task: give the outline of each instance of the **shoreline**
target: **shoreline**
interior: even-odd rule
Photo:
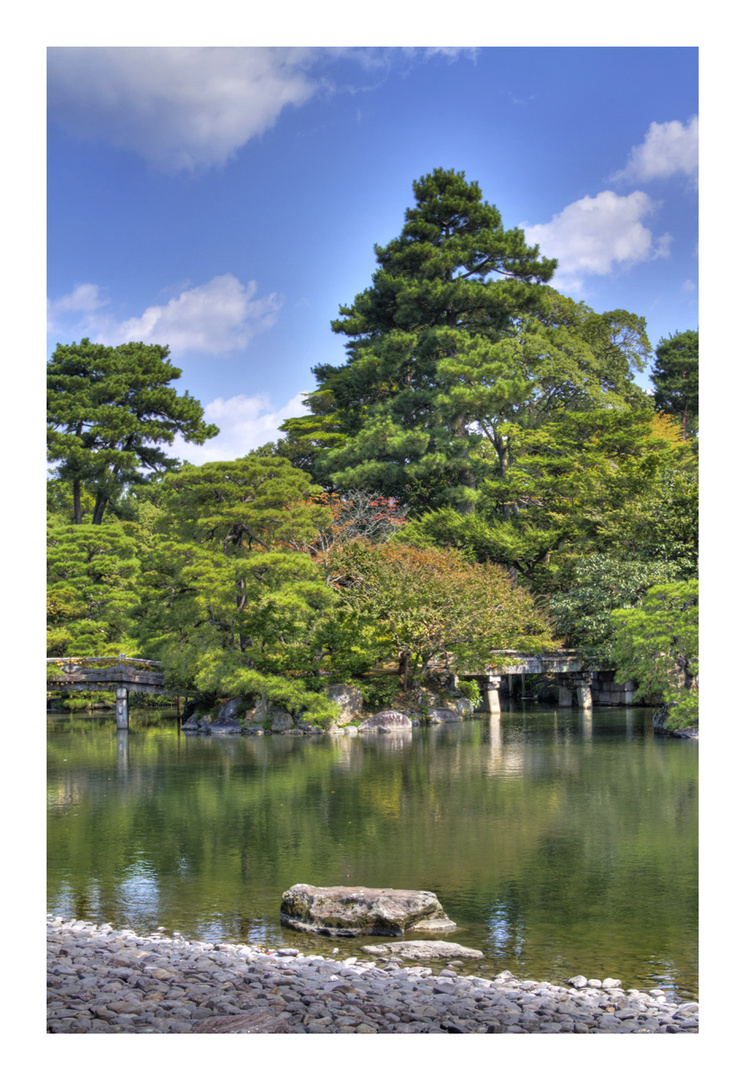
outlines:
[[[436,974],[429,967],[388,957],[377,961],[364,954],[339,960],[292,948],[262,949],[256,946],[190,941],[178,934],[138,934],[131,930],[47,915],[48,1033],[141,1033],[412,1034],[457,1033],[690,1034],[698,1032],[698,1003],[669,1001],[664,991],[624,990],[616,979],[593,980],[578,974],[561,987],[544,981],[519,979],[506,970],[490,978],[458,974],[453,964]]]

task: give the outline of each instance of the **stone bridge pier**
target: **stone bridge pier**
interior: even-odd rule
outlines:
[[[564,708],[572,706],[575,693],[578,706],[584,709],[592,709],[592,673],[582,673],[562,674],[557,676],[558,690],[558,706]]]
[[[553,653],[531,656],[509,651],[495,651],[486,669],[463,677],[476,681],[481,689],[481,700],[476,712],[495,714],[500,712],[499,693],[503,678],[507,677],[511,696],[513,677],[520,676],[524,680],[526,675],[541,675],[549,678],[558,692],[558,707],[571,708],[575,700],[580,709],[589,710],[594,705],[627,705],[633,703],[635,687],[631,682],[615,683],[615,671],[604,669],[602,663],[586,658],[571,650],[560,650]]]
[[[482,699],[478,707],[477,711],[491,713],[501,713],[499,693],[502,676],[490,674],[478,679],[479,684],[482,692]]]

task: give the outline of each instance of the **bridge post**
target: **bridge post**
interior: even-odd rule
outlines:
[[[501,676],[495,675],[490,675],[487,679],[486,687],[483,693],[483,699],[486,711],[491,714],[500,713],[501,709],[499,695],[499,688],[501,681]]]
[[[116,725],[118,730],[128,730],[128,691],[126,687],[122,686],[116,686]]]
[[[592,675],[583,676],[577,676],[576,683],[577,698],[579,707],[583,709],[592,709],[592,695],[591,693]]]
[[[571,683],[569,679],[560,677],[558,681],[558,706],[561,708],[568,708],[572,706],[572,701],[573,695]]]

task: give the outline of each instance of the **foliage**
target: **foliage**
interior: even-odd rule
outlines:
[[[163,480],[163,508],[159,539],[146,560],[141,615],[144,646],[166,664],[167,682],[195,692],[260,697],[285,706],[290,712],[304,711],[309,722],[327,722],[334,717],[334,706],[318,693],[325,616],[336,600],[317,566],[298,546],[309,542],[330,521],[328,510],[314,502],[319,493],[307,476],[282,459],[249,457],[233,462],[214,462],[200,467],[188,466]]]
[[[618,558],[674,563],[673,578],[695,574],[697,539],[697,480],[687,447],[649,408],[601,408],[587,411],[567,410],[532,431],[513,424],[510,431],[512,461],[503,478],[484,482],[482,503],[476,513],[464,517],[451,508],[431,509],[409,523],[397,536],[401,542],[423,546],[453,547],[479,562],[493,561],[514,568],[521,580],[543,595],[567,588],[566,574],[577,559],[601,552]]]
[[[376,634],[380,658],[396,659],[406,687],[409,674],[422,679],[434,667],[464,671],[471,667],[482,668],[493,649],[522,649],[539,652],[554,645],[548,620],[525,591],[513,585],[505,569],[489,564],[471,564],[455,551],[424,550],[391,542],[377,547],[358,539],[333,550],[326,563],[343,605],[352,611],[368,629]]]
[[[698,722],[698,585],[692,581],[653,586],[637,608],[618,610],[611,615],[616,634],[612,654],[620,679],[634,680],[638,685],[638,697],[660,695],[668,710],[667,726],[674,728],[696,726]]]
[[[79,344],[57,345],[47,369],[48,415],[48,460],[60,463],[55,471],[58,479],[71,485],[74,523],[82,524],[83,490],[95,497],[91,524],[100,525],[107,505],[115,503],[127,486],[145,483],[148,473],[156,475],[175,468],[179,461],[167,457],[160,445],[171,444],[177,432],[187,441],[201,444],[218,434],[218,428],[204,423],[202,406],[187,393],[180,395],[169,384],[180,377],[181,371],[170,363],[168,346],[127,343],[114,347],[93,343],[85,337]]]
[[[332,329],[349,337],[347,365],[315,367],[318,390],[306,400],[314,415],[286,422],[284,428],[312,450],[305,467],[340,488],[374,488],[396,497],[415,514],[451,507],[463,515],[473,512],[484,501],[484,484],[495,477],[503,482],[513,458],[511,438],[515,427],[533,429],[565,411],[642,407],[646,397],[633,379],[651,354],[644,318],[622,310],[598,313],[546,286],[556,264],[526,245],[521,229],[504,230],[498,210],[482,200],[479,185],[467,183],[462,174],[438,169],[414,184],[416,207],[407,210],[402,235],[376,251],[379,265],[370,288],[341,309]]]
[[[684,438],[690,438],[698,432],[698,329],[676,333],[660,340],[655,353],[656,359],[651,374],[655,390],[655,402],[658,409],[679,418]]]
[[[381,496],[378,492],[352,491],[347,493],[326,492],[314,499],[315,503],[328,509],[331,517],[330,523],[317,533],[310,544],[305,544],[303,548],[315,556],[323,555],[339,544],[358,538],[366,539],[372,543],[380,543],[390,539],[406,525],[406,517],[395,498]]]
[[[482,695],[481,689],[478,683],[472,680],[458,680],[458,689],[459,693],[474,705],[478,703]]]
[[[396,674],[378,673],[365,674],[365,678],[357,681],[357,685],[362,693],[366,707],[375,711],[390,709],[399,690],[399,680]]]
[[[337,488],[374,488],[418,508],[441,503],[471,507],[476,479],[471,453],[481,437],[468,429],[475,409],[494,409],[513,396],[522,382],[508,366],[498,346],[499,338],[517,315],[533,310],[539,302],[541,284],[550,278],[556,263],[539,257],[538,248],[528,246],[520,229],[505,230],[497,208],[483,201],[478,184],[466,182],[462,173],[438,169],[414,183],[415,207],[406,211],[403,233],[384,248],[375,246],[378,265],[371,287],[344,307],[331,328],[349,338],[347,366],[321,365],[315,369],[320,391],[334,402],[330,414],[347,441],[325,454],[325,467]]]
[[[639,603],[653,585],[670,582],[675,576],[675,567],[668,563],[629,559],[607,554],[595,553],[577,560],[566,575],[564,588],[550,596],[549,609],[558,632],[564,635],[566,647],[578,649],[583,656],[602,662],[609,662],[614,636],[613,612],[621,608],[631,608]]]
[[[114,656],[122,653],[135,656],[136,628],[132,619],[132,610],[138,599],[137,582],[141,553],[138,526],[113,523],[100,526],[53,525],[48,533],[47,576],[47,656]]]
[[[310,474],[316,482],[321,483],[328,479],[318,460],[326,451],[341,448],[349,438],[344,431],[343,419],[336,409],[333,393],[327,389],[319,389],[305,396],[302,404],[311,411],[300,417],[286,419],[278,428],[285,436],[277,442],[277,452],[288,459],[296,467]]]

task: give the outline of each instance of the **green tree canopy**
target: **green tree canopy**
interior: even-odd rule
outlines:
[[[678,332],[660,341],[655,352],[656,359],[651,374],[655,390],[655,402],[658,409],[679,419],[682,426],[684,438],[690,438],[698,432],[698,331],[687,330],[683,332]]]
[[[556,263],[540,257],[537,247],[528,247],[521,229],[505,230],[498,210],[483,200],[478,184],[467,182],[462,173],[437,169],[414,184],[415,206],[406,212],[403,232],[385,247],[375,247],[378,264],[372,286],[344,307],[331,328],[349,338],[347,365],[337,368],[325,364],[314,369],[321,390],[333,396],[332,418],[342,426],[347,442],[327,453],[327,470],[341,490],[368,488],[405,499],[408,505],[422,506],[442,497],[466,510],[475,502],[473,450],[481,438],[469,429],[476,409],[493,411],[524,390],[522,377],[507,363],[497,343],[516,317],[534,310],[540,305],[542,284],[551,278]]]
[[[160,535],[144,563],[141,611],[143,648],[163,662],[170,683],[201,694],[265,696],[294,712],[305,710],[309,719],[328,721],[334,708],[317,690],[323,650],[324,615],[336,602],[319,569],[302,549],[330,522],[330,512],[316,501],[321,490],[311,484],[308,476],[281,458],[250,456],[231,462],[213,462],[200,467],[188,466],[164,478]]]
[[[694,471],[687,471],[688,447],[664,420],[645,407],[604,407],[585,411],[559,410],[535,430],[515,424],[503,426],[503,438],[511,444],[510,461],[503,480],[496,471],[482,483],[482,500],[476,513],[463,517],[452,508],[432,509],[406,525],[398,540],[423,546],[450,546],[479,561],[493,561],[514,568],[520,580],[543,594],[568,587],[565,571],[578,557],[607,552],[615,557],[675,562],[680,568],[670,574],[672,578],[695,573],[696,559],[697,488]]]
[[[395,659],[403,676],[424,677],[433,666],[468,674],[467,668],[483,669],[493,649],[523,649],[534,652],[552,647],[554,640],[548,618],[526,591],[514,585],[505,569],[491,564],[473,564],[453,550],[425,550],[391,541],[377,545],[358,539],[334,547],[324,560],[327,576],[337,588],[342,607],[353,613],[378,651],[378,659]]]
[[[85,337],[79,344],[57,345],[47,368],[48,415],[48,454],[50,462],[59,462],[55,472],[59,480],[71,484],[74,522],[82,524],[82,493],[84,489],[95,497],[91,524],[101,524],[105,510],[128,485],[144,483],[148,477],[177,467],[178,459],[168,458],[161,445],[171,443],[178,432],[189,442],[201,444],[218,434],[218,428],[204,423],[202,405],[187,393],[180,395],[169,384],[180,377],[181,371],[170,363],[168,346],[127,343],[114,347],[93,343]]]
[[[484,483],[496,477],[503,481],[513,458],[510,433],[514,425],[531,431],[566,411],[645,406],[645,396],[632,377],[644,367],[651,352],[644,319],[621,309],[600,314],[547,286],[556,265],[527,244],[521,229],[505,230],[498,210],[482,199],[478,184],[467,182],[462,174],[439,169],[414,184],[415,206],[406,211],[403,233],[385,247],[375,247],[378,263],[371,287],[342,308],[332,328],[348,338],[346,365],[315,367],[318,389],[306,399],[312,415],[285,422],[288,448],[318,480],[345,490],[368,488],[396,497],[414,514],[452,507],[468,516],[484,499]]]
[[[102,656],[133,653],[137,630],[131,613],[139,598],[137,593],[141,548],[140,532],[137,525],[114,523],[98,526],[53,525],[48,532],[47,565],[47,656]]]
[[[698,721],[698,584],[694,581],[656,585],[650,589],[642,603],[635,608],[618,610],[611,615],[616,634],[612,654],[620,679],[633,679],[638,685],[637,697],[660,695],[667,709],[667,726],[674,728],[696,726]]]

